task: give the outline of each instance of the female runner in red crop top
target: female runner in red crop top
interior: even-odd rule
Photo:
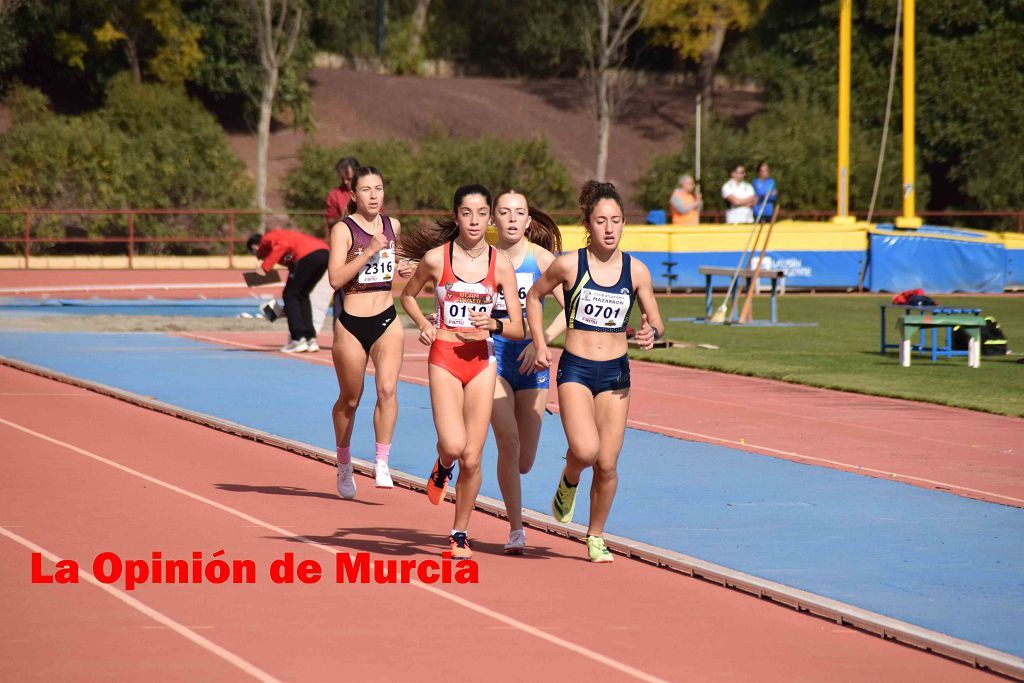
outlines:
[[[430,348],[428,371],[433,416],[438,438],[438,455],[426,489],[431,503],[439,504],[457,461],[460,469],[456,487],[455,521],[449,541],[453,557],[468,558],[473,552],[466,532],[481,482],[481,459],[491,414],[496,378],[496,365],[488,338],[491,333],[518,340],[524,337],[523,315],[517,296],[506,296],[508,316],[507,322],[490,317],[497,292],[517,292],[515,272],[511,262],[484,241],[492,202],[489,190],[479,185],[460,186],[454,197],[454,220],[439,221],[435,230],[421,230],[403,243],[403,255],[414,259],[421,256],[420,264],[402,293],[402,306],[420,330],[420,341]],[[427,283],[434,283],[436,304],[435,323],[427,321],[415,298]]]

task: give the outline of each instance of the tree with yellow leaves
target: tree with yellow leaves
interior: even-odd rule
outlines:
[[[714,75],[727,31],[732,30],[745,31],[763,13],[770,0],[647,0],[647,9],[644,19],[644,27],[654,30],[655,40],[676,50],[681,58],[699,62],[698,81],[704,109],[710,109],[713,101]]]

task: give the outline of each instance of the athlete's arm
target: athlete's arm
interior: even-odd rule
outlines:
[[[509,258],[498,258],[495,267],[495,275],[497,283],[505,294],[506,308],[509,320],[503,324],[501,336],[511,340],[522,340],[525,336],[522,311],[518,296],[518,285],[515,274],[515,270]],[[470,314],[473,325],[479,329],[484,329],[494,332],[498,325],[497,320],[488,314],[475,312]]]
[[[663,336],[665,328],[661,318],[657,302],[653,292],[652,280],[648,268],[635,257],[631,262],[631,272],[634,287],[642,314],[642,324],[635,337],[635,341],[644,349],[651,349],[655,341]]]
[[[331,238],[328,271],[329,282],[334,289],[339,289],[356,277],[361,269],[374,255],[387,246],[387,240],[382,232],[373,235],[370,245],[359,255],[351,261],[346,261],[348,252],[351,247],[351,233],[345,224],[336,224],[331,233]]]
[[[433,341],[436,334],[436,329],[426,318],[420,310],[416,297],[427,283],[431,281],[436,282],[440,279],[440,272],[443,265],[441,248],[435,248],[426,253],[403,290],[401,297],[401,302],[404,310],[420,331],[419,340],[425,345],[430,345]]]
[[[531,341],[516,358],[521,362],[519,370],[521,374],[529,374],[535,371],[535,367],[537,355],[536,348]],[[544,331],[545,342],[549,344],[566,330],[566,324],[563,312],[559,312]],[[552,253],[538,246],[535,252],[538,267],[542,274],[546,272],[556,258]],[[564,311],[564,295],[562,287],[556,287],[552,294]]]
[[[550,352],[548,348],[543,327],[543,309],[541,298],[562,287],[568,278],[571,265],[577,254],[573,253],[556,258],[533,285],[527,293],[526,303],[527,315],[534,347],[536,351],[535,369],[542,370],[550,367]]]

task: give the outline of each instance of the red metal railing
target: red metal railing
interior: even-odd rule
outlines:
[[[227,254],[229,266],[233,268],[237,245],[245,243],[249,232],[258,229],[260,219],[287,215],[290,225],[327,236],[329,230],[324,213],[319,211],[290,211],[271,214],[254,210],[231,209],[0,209],[0,254],[21,252],[26,269],[33,255],[33,245],[44,245],[48,256],[57,253],[84,253],[111,244],[110,252],[127,256],[128,268],[133,268],[140,250],[149,251],[145,246],[160,245],[161,252],[167,246],[178,245],[179,250],[202,254]],[[1024,232],[1024,210],[1009,211],[969,211],[919,212],[926,223],[964,227],[985,227]],[[422,210],[418,211],[395,211],[391,214],[408,224],[448,215],[445,211]],[[779,217],[797,220],[828,220],[834,214],[830,211],[783,211]],[[108,219],[95,236],[69,236],[69,232],[82,231],[82,225],[103,218]],[[157,226],[162,233],[169,228],[179,230],[170,234],[152,234],[150,229],[139,226],[139,219],[167,219],[165,223]],[[578,213],[573,211],[551,212],[552,217],[565,224],[578,222]],[[711,225],[723,221],[724,211],[702,213],[702,221]],[[890,222],[900,211],[876,212],[876,222]],[[643,224],[645,214],[627,213],[626,218],[629,224]],[[50,221],[45,234],[33,233],[39,222]],[[69,249],[64,245],[83,245],[82,249]],[[240,222],[249,228],[239,235]],[[221,219],[211,226],[210,218]],[[205,220],[206,226],[196,226]],[[65,219],[54,223],[53,218]]]

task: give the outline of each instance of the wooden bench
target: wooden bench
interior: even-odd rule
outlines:
[[[958,313],[925,312],[913,312],[899,318],[899,324],[901,338],[899,352],[900,365],[904,367],[909,367],[911,363],[912,339],[914,335],[923,330],[944,327],[950,328],[959,327],[969,334],[967,357],[969,367],[980,367],[981,343],[981,329],[986,325],[984,317],[978,314]]]
[[[784,287],[785,271],[781,270],[769,270],[763,269],[755,272],[755,269],[739,269],[739,275],[745,282],[745,286],[749,288],[756,275],[758,280],[767,279],[771,280],[770,291],[770,319],[772,323],[777,323],[777,306],[776,301],[780,288],[781,283]],[[705,276],[706,282],[706,296],[705,301],[706,313],[705,320],[709,320],[712,315],[712,277],[726,277],[731,279],[736,272],[736,268],[724,267],[700,266],[698,270],[700,274]],[[734,303],[743,287],[733,287],[733,291],[727,304],[730,309],[734,308]]]

